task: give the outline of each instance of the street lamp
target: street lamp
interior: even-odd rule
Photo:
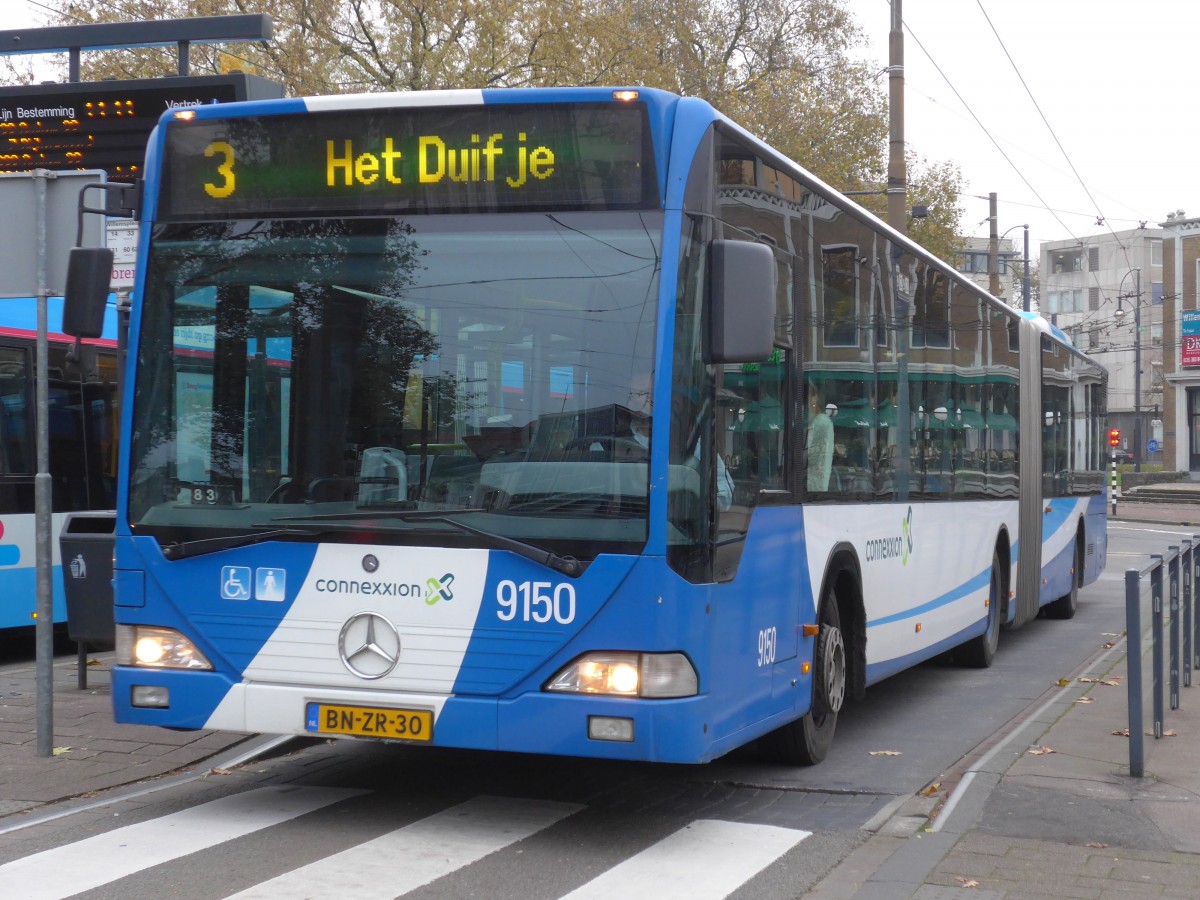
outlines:
[[[1022,286],[1023,298],[1023,311],[1029,312],[1031,307],[1030,296],[1030,278],[1029,239],[1029,224],[1011,226],[998,238],[998,242],[1003,239],[1013,230],[1019,227],[1024,229],[1024,249]]]
[[[1139,266],[1124,275],[1118,287],[1117,307],[1113,315],[1119,320],[1123,319],[1125,312],[1120,304],[1125,297],[1120,292],[1126,278],[1131,274],[1135,274],[1135,297],[1133,302],[1135,338],[1134,349],[1135,353],[1134,370],[1134,471],[1141,473],[1142,445],[1141,399],[1141,331],[1140,318],[1141,296],[1141,270]]]

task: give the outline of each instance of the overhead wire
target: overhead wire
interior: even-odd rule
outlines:
[[[1085,244],[1062,219],[1058,210],[1050,206],[989,130],[906,21],[904,28],[957,98],[971,118],[990,141],[1012,169],[1041,203],[1040,208],[1051,214],[1075,243],[1082,248]],[[1064,158],[1095,208],[1098,222],[1103,223],[1117,244],[1125,258],[1127,268],[1134,268],[1129,258],[1129,246],[1117,234],[1079,172],[1037,101],[983,5],[981,0],[976,1],[993,34],[1034,106],[1038,112]],[[1089,270],[1098,291],[1108,293],[1100,281],[1098,272]],[[1081,328],[1089,324],[1095,316],[1088,314],[1076,325]],[[1102,299],[1102,306],[1112,299],[1106,296]],[[1099,313],[1099,308],[1088,313]],[[1018,204],[1033,207],[1035,204]]]
[[[1072,238],[1078,240],[1076,236],[1051,207],[1007,153],[994,136],[982,122],[954,84],[929,52],[909,25],[904,23],[905,29],[967,111],[976,124],[1018,176],[1042,204],[1042,208],[1049,212]]]
[[[1112,228],[1099,205],[1049,121],[1012,56],[983,4],[983,0],[975,0],[996,40],[1033,105],[1078,182],[1095,208],[1099,221],[1104,223],[1124,254],[1127,267],[1132,268],[1127,247]]]

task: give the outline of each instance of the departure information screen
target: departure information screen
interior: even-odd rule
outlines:
[[[149,135],[163,111],[240,100],[282,97],[282,86],[256,77],[235,73],[226,75],[23,86],[0,88],[0,173],[27,172],[37,168],[60,170],[104,169],[110,181],[131,181],[140,176]]]
[[[176,121],[168,126],[158,219],[163,220],[319,215],[366,215],[403,213],[637,209],[658,207],[658,191],[646,109],[639,103],[563,103],[434,108],[386,108]]]

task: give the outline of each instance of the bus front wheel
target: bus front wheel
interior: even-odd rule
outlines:
[[[837,596],[831,586],[826,591],[821,607],[820,626],[814,657],[813,674],[813,697],[809,712],[799,719],[780,728],[771,735],[772,755],[781,762],[791,765],[813,765],[825,758],[832,744],[838,714],[845,698],[847,683],[847,666],[845,642],[842,634]]]

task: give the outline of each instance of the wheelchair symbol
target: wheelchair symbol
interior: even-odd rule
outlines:
[[[234,566],[226,566],[222,568],[221,579],[221,599],[236,600],[249,600],[251,592],[252,575],[250,567]]]

